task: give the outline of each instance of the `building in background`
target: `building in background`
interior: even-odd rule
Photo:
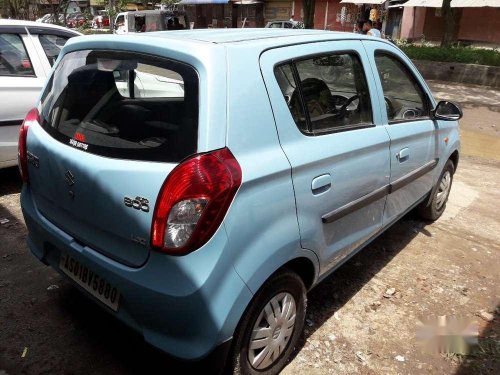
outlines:
[[[500,0],[452,0],[451,6],[455,8],[457,20],[455,34],[455,39],[466,44],[500,45]],[[391,4],[389,14],[395,21],[399,21],[399,26],[392,29],[392,36],[396,39],[440,41],[443,35],[445,23],[441,13],[442,0],[409,0],[396,4]],[[396,13],[401,15],[399,19],[391,15]]]
[[[387,13],[386,23],[384,29],[386,37],[393,39],[399,39],[401,32],[401,24],[403,16],[403,11],[405,7],[401,6],[409,0],[390,0],[386,3],[388,8]]]
[[[181,0],[179,4],[185,7],[190,20],[195,22],[194,28],[247,27],[262,27],[270,21],[283,20],[289,20],[293,15],[294,21],[303,21],[303,8],[302,0]],[[355,23],[359,19],[370,19],[370,12],[377,15],[377,19],[384,20],[387,13],[385,5],[386,0],[316,0],[314,26],[317,29],[337,31],[352,31]]]
[[[256,0],[180,0],[179,5],[184,7],[190,21],[195,23],[191,26],[195,28],[223,28],[252,27],[264,27],[264,1]]]
[[[349,32],[353,31],[354,25],[357,20],[367,20],[372,18],[381,22],[385,21],[387,10],[385,6],[386,0],[316,0],[314,22],[314,28],[319,29],[335,31],[344,31]],[[302,0],[295,0],[292,7],[295,20],[302,21],[303,17]]]
[[[382,30],[388,38],[397,39],[436,41],[440,41],[444,32],[444,20],[441,13],[442,0],[316,0],[314,20],[314,29],[351,32],[357,20],[375,19],[382,22]],[[221,28],[264,27],[269,21],[288,20],[293,17],[295,21],[303,21],[303,0],[180,0],[179,5],[185,9],[194,28]],[[500,0],[452,0],[451,5],[456,9],[457,25],[454,38],[462,43],[495,46],[500,46]],[[52,13],[62,0],[30,0],[29,7],[18,14],[18,18],[35,19],[46,13]],[[109,0],[71,0],[68,9],[68,14],[89,9],[92,14],[105,9]],[[141,0],[127,2],[124,10],[144,10],[144,4]]]

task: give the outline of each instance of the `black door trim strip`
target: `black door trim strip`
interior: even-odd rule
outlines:
[[[0,121],[0,127],[5,126],[21,126],[23,120],[11,120],[7,121]]]
[[[374,202],[398,190],[434,169],[438,163],[439,159],[434,159],[399,179],[353,201],[322,216],[322,223],[331,223],[349,214]]]
[[[429,172],[435,168],[438,163],[438,159],[434,159],[406,175],[394,181],[390,184],[390,188],[389,193],[390,194],[400,189],[410,183]]]
[[[386,185],[349,203],[345,205],[322,216],[322,223],[331,223],[353,212],[386,196],[389,192],[390,185]]]

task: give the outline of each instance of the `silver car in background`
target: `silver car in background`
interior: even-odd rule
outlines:
[[[276,20],[274,21],[270,21],[266,24],[265,28],[279,28],[298,29],[303,29],[304,27],[303,23],[298,21],[290,20]]]

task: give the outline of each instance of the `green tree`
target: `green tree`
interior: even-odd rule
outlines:
[[[117,14],[124,10],[127,6],[128,0],[108,0],[107,4],[105,8],[107,10],[109,18],[111,31],[114,27],[114,22]]]
[[[28,18],[29,4],[29,0],[5,0],[4,2],[2,14],[6,17],[10,17],[16,19],[23,19]]]
[[[303,11],[304,15],[303,20],[304,24],[304,28],[309,29],[315,28],[314,27],[314,22],[315,4],[315,0],[303,0]]]

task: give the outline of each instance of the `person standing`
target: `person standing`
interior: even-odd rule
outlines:
[[[366,34],[367,35],[376,37],[381,38],[381,33],[378,29],[374,28],[371,20],[366,20],[363,26],[363,30]]]
[[[359,20],[355,23],[353,32],[357,34],[365,34],[364,29],[363,31],[364,22],[363,20]]]
[[[180,30],[184,29],[184,27],[180,22],[178,17],[174,17],[173,22],[173,29],[176,30]]]

